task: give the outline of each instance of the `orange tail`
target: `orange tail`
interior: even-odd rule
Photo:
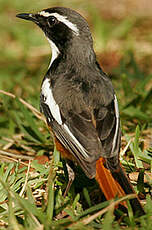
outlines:
[[[104,166],[104,162],[105,162],[104,158],[101,157],[96,163],[96,179],[100,186],[100,187],[106,198],[108,200],[115,198],[116,196],[120,198],[121,197],[125,196],[126,194],[130,194],[135,193],[135,192],[128,178],[125,173],[121,167],[122,166],[118,167],[118,170],[117,170],[112,173]],[[135,214],[139,216],[146,214],[145,213],[141,204],[138,198],[139,197],[132,199],[131,198],[130,203],[131,204],[134,214]],[[122,202],[121,204],[127,208],[126,202]]]
[[[124,191],[119,184],[113,177],[109,170],[106,168],[105,168],[104,164],[105,160],[103,158],[99,158],[99,159],[96,163],[96,179],[100,186],[100,187],[106,198],[108,200],[115,198],[116,196],[120,197],[125,196],[125,192]]]

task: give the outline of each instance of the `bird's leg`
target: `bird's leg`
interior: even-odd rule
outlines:
[[[64,199],[68,193],[71,186],[75,178],[75,174],[73,170],[67,162],[66,164],[68,175],[68,183],[65,191],[63,197],[64,195]]]

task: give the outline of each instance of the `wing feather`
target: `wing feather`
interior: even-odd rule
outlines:
[[[88,177],[93,178],[96,173],[96,168],[95,166],[96,162],[101,156],[105,158],[111,158],[119,155],[120,143],[120,130],[118,106],[110,81],[100,76],[95,82],[91,81],[87,84],[87,79],[85,79],[85,91],[84,88],[84,79],[75,80],[70,77],[67,79],[58,77],[51,89],[52,90],[51,94],[55,100],[54,107],[58,113],[57,115],[62,119],[62,122],[55,118],[55,111],[51,112],[52,106],[45,103],[51,100],[44,100],[43,95],[41,98],[41,107],[47,119],[48,125],[50,125],[54,134],[67,150],[69,150],[76,160],[81,166]]]

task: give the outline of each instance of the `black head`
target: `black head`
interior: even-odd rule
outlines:
[[[90,31],[87,23],[85,19],[78,13],[68,8],[60,7],[55,7],[53,8],[45,9],[35,14],[28,14],[26,13],[22,14],[18,14],[17,17],[27,20],[33,21],[36,24],[42,29],[49,41],[54,43],[61,53],[65,49],[66,47],[66,49],[74,43],[74,44],[78,44],[79,42],[79,46],[84,45],[88,47],[92,47],[92,39]]]

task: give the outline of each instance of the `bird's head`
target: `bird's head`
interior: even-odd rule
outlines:
[[[68,8],[60,7],[55,7],[53,8],[45,9],[35,14],[31,13],[29,13],[17,14],[16,16],[22,19],[32,21],[40,27],[51,44],[52,48],[54,48],[55,47],[58,52],[63,53],[68,50],[68,51],[71,50],[71,52],[80,52],[86,53],[88,49],[92,49],[92,39],[90,31],[88,25],[86,21],[80,14],[75,11]]]

